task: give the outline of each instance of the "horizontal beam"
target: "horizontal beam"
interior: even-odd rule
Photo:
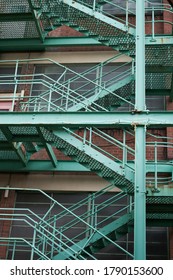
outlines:
[[[146,65],[146,69],[145,67],[146,73],[173,73],[173,66],[169,66],[157,65]]]
[[[90,126],[103,127],[108,127],[137,126],[153,126],[166,127],[173,126],[173,111],[157,112],[151,112],[145,111],[147,112],[56,112],[58,113],[52,112],[0,112],[0,127],[13,126],[39,127],[47,127],[53,129],[64,126],[69,127],[74,127],[74,128]]]
[[[56,172],[90,172],[87,168],[76,162],[72,161],[57,161],[56,166],[56,167],[53,166],[51,161],[49,160],[30,160],[27,164],[27,166],[25,166],[18,160],[0,160],[0,172],[21,172],[19,173],[28,172],[51,172],[49,171]]]
[[[147,36],[145,39],[145,45],[172,45],[173,43],[173,37],[172,35],[168,36],[162,35],[158,35],[160,36],[155,36],[154,38],[151,36]]]
[[[49,37],[44,39],[44,42],[41,41],[40,38],[35,38],[27,39],[29,38],[17,39],[1,39],[0,50],[1,51],[17,51],[40,50],[40,51],[45,49],[46,48],[50,47],[69,46],[101,46],[102,44],[94,39],[92,38],[84,37],[80,36],[82,37]],[[160,45],[167,44],[173,44],[173,37],[170,36],[166,41],[163,36],[159,38],[158,39],[160,43]],[[147,37],[146,40],[146,45],[153,45],[155,44],[151,41],[151,37]],[[158,41],[154,43],[157,45]]]
[[[11,172],[12,169],[15,172],[36,172],[51,171],[72,172],[90,172],[90,170],[85,167],[77,162],[73,161],[57,160],[56,165],[57,166],[53,166],[51,161],[49,160],[32,160],[28,161],[27,166],[23,166],[23,164],[18,160],[0,160],[0,172]],[[165,162],[158,162],[157,167],[158,174],[159,173],[172,173],[173,171],[173,166],[171,163]],[[150,173],[155,171],[155,163],[151,162],[147,162],[146,166],[146,170],[147,174],[148,172]],[[128,165],[132,168],[134,168],[134,163],[132,162],[128,162]]]
[[[100,43],[95,40],[91,38],[85,37],[58,37],[56,38],[52,37],[48,37],[50,38],[45,38],[43,43],[39,38],[29,39],[5,39],[1,40],[0,47],[0,51],[14,51],[41,50],[45,50],[45,48],[52,47],[67,46],[92,46],[101,45],[101,43]]]
[[[33,17],[32,13],[0,13],[0,22],[10,22],[17,21],[15,22],[24,21],[33,21],[34,18]]]

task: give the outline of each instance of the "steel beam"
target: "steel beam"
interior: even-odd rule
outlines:
[[[80,36],[82,37],[56,37],[58,38],[53,37],[49,37],[44,39],[44,42],[41,41],[40,38],[33,38],[13,39],[1,39],[0,50],[1,52],[12,51],[29,51],[27,50],[34,51],[38,51],[38,50],[42,51],[50,47],[58,47],[65,46],[63,47],[74,46],[102,46],[102,44],[93,38],[84,37]],[[159,40],[160,43],[157,45],[164,45],[162,44],[168,45],[172,45],[173,43],[173,37],[171,37],[166,40],[162,39],[165,37],[161,36]],[[146,45],[153,45],[153,44],[152,40],[150,43],[151,38],[147,38],[146,41]],[[128,47],[127,50],[128,52]]]
[[[37,16],[37,12],[38,11],[34,10],[32,3],[32,1],[30,0],[28,0],[29,6],[31,10],[33,19],[35,23],[36,27],[37,30],[40,38],[41,42],[44,42],[44,39],[46,34],[44,34],[44,32],[41,27],[38,15]]]
[[[32,13],[0,13],[0,22],[12,22],[17,21],[15,22],[24,21],[33,21],[33,17]]]
[[[146,260],[146,177],[146,165],[145,167],[146,159],[146,136],[145,125],[135,125],[135,178],[134,201],[134,260]],[[136,11],[138,11],[136,14],[136,80],[135,103],[135,110],[138,112],[146,112],[145,95],[145,5],[143,0],[136,0]]]
[[[32,160],[28,161],[27,166],[24,166],[21,161],[17,160],[10,160],[12,161],[6,160],[0,160],[0,172],[16,172],[20,173],[27,172],[91,172],[87,168],[76,162],[72,161],[64,161],[58,160],[56,164],[56,167],[53,166],[51,161],[47,160]]]
[[[142,125],[150,127],[166,127],[173,126],[173,111],[166,111],[164,112],[142,112],[138,113],[134,112],[61,112],[56,112],[58,113],[50,112],[0,112],[0,127],[7,126],[15,126],[40,127],[40,126],[52,128],[67,126],[68,127],[74,127],[74,128],[90,126],[103,127],[115,127],[138,126]]]
[[[55,168],[57,165],[57,160],[55,155],[53,149],[50,144],[46,143],[46,142],[43,136],[41,129],[38,127],[37,126],[37,130],[40,136],[42,142],[46,150],[49,157],[50,158],[53,165]]]
[[[173,37],[172,35],[168,36],[162,35],[157,36],[157,35],[154,37],[154,41],[152,37],[153,36],[147,36],[145,39],[145,45],[172,45],[173,43]]]
[[[39,38],[29,39],[27,38],[23,39],[5,39],[1,40],[0,49],[1,52],[10,51],[26,51],[30,50],[34,51],[41,50],[39,51],[44,50],[49,47],[72,46],[93,46],[100,45],[102,44],[98,42],[92,38],[84,37],[58,37],[56,38],[52,37],[48,37],[50,38],[45,38],[43,43]]]

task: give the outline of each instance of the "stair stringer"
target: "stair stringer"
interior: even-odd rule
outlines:
[[[134,174],[133,170],[128,167],[127,166],[124,170],[120,164],[114,161],[88,145],[84,144],[79,140],[64,129],[60,129],[55,131],[49,131],[48,129],[42,128],[42,133],[46,141],[50,143],[60,150],[65,154],[86,167],[91,171],[94,172],[109,182],[113,183],[113,184],[121,189],[121,190],[133,193],[134,189],[134,184],[133,186],[134,178]]]
[[[98,11],[94,11],[89,7],[83,4],[78,3],[75,1],[61,0],[63,1],[56,1],[56,3],[51,3],[51,5],[47,11],[41,9],[41,16],[40,18],[42,22],[44,30],[48,28],[50,32],[51,31],[61,26],[66,25],[95,40],[106,46],[110,46],[115,49],[122,50],[134,50],[135,46],[135,28],[126,25],[126,23],[119,21],[114,18],[110,17],[103,13]],[[44,28],[45,22],[46,24]]]
[[[81,4],[77,1],[71,0],[61,0],[64,4],[68,4],[67,5],[80,11],[81,12],[85,13],[90,16],[94,17],[94,18],[99,20],[105,23],[109,23],[109,25],[110,25],[117,28],[121,30],[121,31],[128,32],[128,34],[135,35],[135,28],[129,27],[128,27],[123,23],[112,18],[107,16],[104,14],[96,10],[95,11],[87,6],[83,4]]]
[[[116,95],[116,90],[117,90],[134,81],[134,74],[133,76],[132,74],[118,82],[111,86],[106,89],[106,88],[99,91],[100,92],[86,99],[81,102],[76,104],[71,107],[68,108],[68,111],[77,111],[81,109],[85,108],[85,109],[91,106],[92,104],[97,106],[97,102],[102,98],[107,97],[113,93],[113,98],[114,96],[117,102],[118,100],[120,104],[122,102],[124,98],[118,97],[118,95]],[[125,103],[125,100],[124,101]]]
[[[84,255],[85,257],[86,253],[81,252],[85,249],[89,254],[97,253],[96,252],[110,244],[112,240],[113,242],[117,240],[123,235],[127,233],[128,233],[128,224],[133,218],[133,213],[128,213],[119,218],[118,219],[99,229],[95,229],[95,233],[94,231],[92,238],[91,236],[85,238],[69,248],[61,252],[53,257],[53,260],[63,260],[71,258],[74,256],[80,258],[80,255]],[[119,230],[120,228],[125,225],[127,226],[127,231],[122,233],[122,235],[121,236],[118,232],[118,228]],[[74,254],[75,251],[75,256]]]

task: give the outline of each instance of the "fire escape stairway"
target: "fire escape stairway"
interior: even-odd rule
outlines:
[[[115,242],[128,232],[128,225],[133,221],[133,203],[129,203],[127,194],[123,192],[116,192],[109,196],[106,195],[115,189],[115,186],[111,184],[103,189],[92,194],[88,197],[68,208],[67,208],[51,217],[40,222],[37,228],[42,227],[43,229],[42,233],[45,234],[46,230],[50,230],[50,233],[47,233],[48,239],[43,241],[41,230],[37,237],[36,247],[38,251],[42,251],[42,248],[45,248],[44,254],[49,258],[57,260],[72,259],[91,259],[95,258],[94,254],[112,243],[120,249],[122,247]],[[85,210],[80,213],[82,209],[86,209],[86,204],[91,206]],[[51,227],[54,228],[53,237],[51,231]],[[125,249],[121,249],[126,253],[128,253]],[[49,247],[52,249],[50,254]],[[108,211],[110,215],[107,215]],[[69,214],[71,218],[69,219]]]
[[[123,62],[125,56],[121,54],[118,54],[113,57],[81,73],[78,73],[58,63],[51,61],[54,65],[60,68],[59,78],[57,75],[57,80],[53,79],[50,74],[37,73],[33,81],[35,83],[40,83],[44,86],[44,90],[38,95],[33,94],[27,101],[20,101],[20,110],[39,111],[107,111],[113,110],[125,104],[129,105],[133,107],[135,105],[130,101],[134,95],[134,84],[135,68],[133,59],[129,58],[127,62]],[[14,78],[12,77],[10,82],[15,83]],[[30,84],[31,80],[26,81],[26,83]],[[20,77],[18,77],[18,82],[20,85]]]
[[[97,144],[92,143],[86,139],[86,134],[90,133],[90,129],[89,131],[84,130],[84,135],[81,136],[70,130],[66,128],[58,129],[60,130],[52,131],[41,127],[41,131],[45,141],[53,145],[58,149],[71,158],[83,165],[87,167],[90,171],[94,172],[106,180],[114,184],[121,189],[133,194],[134,170],[125,162],[120,158],[114,157],[110,154],[104,150],[98,147]],[[105,140],[105,143],[113,145],[115,150],[118,149],[127,151],[134,155],[134,151],[129,147],[123,144],[119,141],[97,129],[91,132],[93,136],[95,136],[99,139]]]
[[[129,50],[134,49],[135,37],[135,28],[133,24],[129,22],[129,16],[134,14],[134,12],[131,12],[129,8],[114,4],[112,1],[81,1],[63,0],[51,1],[45,0],[42,4],[38,5],[33,3],[34,8],[40,16],[40,20],[42,23],[42,27],[45,33],[48,33],[53,30],[61,26],[65,25],[70,27],[85,35],[98,41],[102,44],[121,50],[127,50],[127,44]],[[118,17],[109,12],[115,10],[121,14]],[[109,4],[112,8],[108,10],[104,8],[105,4]],[[123,20],[121,16],[122,12],[127,13]]]
[[[106,226],[97,230],[96,228],[94,229],[92,234],[88,237],[87,237],[68,248],[68,249],[64,250],[56,255],[54,255],[53,260],[57,260],[74,259],[74,257],[78,259],[81,259],[81,257],[87,258],[91,256],[95,253],[112,243],[113,244],[114,244],[116,240],[120,239],[120,237],[128,233],[128,223],[133,219],[133,215],[132,213],[128,213],[119,218],[113,222],[110,223]]]

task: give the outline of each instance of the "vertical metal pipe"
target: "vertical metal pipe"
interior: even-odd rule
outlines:
[[[135,129],[135,191],[134,195],[135,199],[134,204],[134,259],[139,260],[146,260],[146,177],[145,165],[146,157],[146,135],[145,126],[136,126]],[[145,8],[143,0],[137,0],[136,3],[136,83],[135,104],[136,114],[146,110],[145,99]]]
[[[152,7],[152,40],[155,40],[155,24],[154,20],[155,18],[155,14],[154,7]]]
[[[126,132],[127,131],[123,130],[123,167],[124,169],[127,162],[127,154],[126,139]]]
[[[142,111],[146,110],[145,101],[145,14],[144,1],[142,0],[136,0],[136,90],[135,109],[138,111]]]
[[[145,167],[145,128],[142,126],[138,127],[136,127],[135,134],[136,137],[135,142],[135,154],[136,152],[135,161],[135,194],[134,199],[135,197],[134,206],[134,259],[139,260],[145,260],[146,258],[146,182],[145,178],[146,174]]]
[[[129,0],[126,0],[126,27],[128,30],[128,19],[129,21],[128,17],[129,15],[128,14],[129,4]]]
[[[12,102],[11,111],[13,112],[15,107],[16,97],[18,83],[17,74],[18,73],[19,61],[17,60],[16,62],[15,73],[14,77],[15,83],[14,87],[13,98]]]

